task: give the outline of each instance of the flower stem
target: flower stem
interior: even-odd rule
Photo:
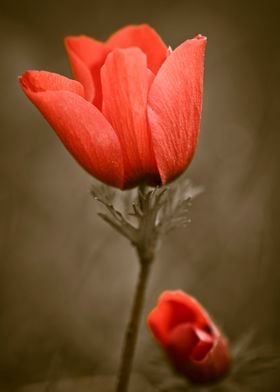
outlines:
[[[144,303],[145,295],[150,269],[153,259],[152,257],[148,258],[144,256],[143,252],[138,248],[138,252],[140,268],[139,274],[138,281],[135,293],[129,322],[128,322],[125,335],[122,352],[120,366],[118,372],[117,383],[116,388],[116,392],[127,392],[132,366],[134,354],[136,346],[139,327],[143,307]]]

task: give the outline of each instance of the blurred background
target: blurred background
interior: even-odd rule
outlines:
[[[94,390],[101,391],[103,382],[100,378],[113,375],[117,367],[124,327],[127,320],[138,269],[134,253],[129,244],[96,216],[98,207],[88,192],[94,180],[77,165],[40,114],[26,98],[18,86],[17,77],[27,69],[42,69],[71,76],[63,45],[64,35],[88,34],[103,41],[117,29],[127,24],[150,23],[172,48],[198,33],[208,36],[205,75],[205,90],[201,133],[198,149],[187,175],[194,183],[205,187],[205,192],[194,201],[190,214],[192,222],[187,228],[174,231],[164,241],[152,274],[148,291],[145,315],[151,308],[162,290],[180,288],[197,297],[215,318],[233,342],[254,330],[256,347],[269,346],[279,353],[280,340],[279,241],[280,228],[279,201],[280,192],[279,173],[280,156],[279,107],[279,12],[276,1],[243,1],[143,0],[138,2],[122,0],[54,1],[6,1],[0,0],[1,85],[0,176],[0,251],[0,380],[3,391],[16,390],[23,385],[43,381],[94,375],[97,379]],[[149,353],[154,346],[143,320],[135,364],[134,384],[142,391],[156,390],[149,382],[148,372],[143,375],[143,364],[148,368]],[[277,391],[280,385],[280,372],[275,371],[267,377],[260,375],[261,391]],[[73,391],[91,390],[75,384]],[[72,391],[70,382],[64,391]]]

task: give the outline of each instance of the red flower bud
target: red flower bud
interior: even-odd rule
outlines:
[[[154,336],[166,351],[175,368],[193,382],[207,382],[212,381],[225,374],[229,368],[230,360],[227,341],[213,322],[207,313],[199,303],[192,297],[181,291],[165,291],[160,295],[157,306],[150,313],[148,317],[148,324]]]
[[[67,37],[65,41],[66,48],[76,81],[54,73],[34,71],[28,71],[20,77],[20,83],[26,95],[34,103],[56,132],[69,151],[88,172],[105,183],[124,189],[132,187],[144,181],[152,185],[166,183],[181,174],[189,164],[196,148],[200,121],[202,97],[204,52],[207,38],[199,36],[184,42],[171,52],[154,30],[145,24],[139,26],[128,26],[116,32],[105,42],[97,41],[87,36]]]

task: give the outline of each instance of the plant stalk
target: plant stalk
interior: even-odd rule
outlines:
[[[133,361],[137,340],[138,333],[144,302],[146,289],[151,267],[152,262],[153,260],[151,256],[148,260],[143,254],[138,247],[138,253],[140,268],[137,286],[134,297],[131,312],[130,319],[127,325],[123,346],[120,365],[119,367],[117,379],[116,392],[127,392],[128,390],[129,381],[132,368]]]

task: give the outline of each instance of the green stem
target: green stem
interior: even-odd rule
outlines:
[[[116,392],[127,392],[132,366],[137,340],[139,325],[141,320],[141,316],[143,308],[146,289],[151,266],[152,262],[152,258],[148,259],[144,256],[138,247],[138,253],[140,264],[140,269],[138,281],[134,297],[131,313],[130,319],[127,326],[124,340],[121,358],[120,366],[118,372],[117,383],[116,388]]]

